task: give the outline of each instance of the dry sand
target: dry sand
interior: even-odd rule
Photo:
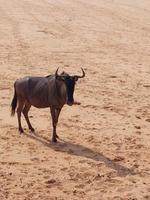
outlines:
[[[150,199],[150,0],[144,0],[59,0],[0,0],[0,199],[19,200],[76,200],[80,199],[91,200],[139,200]],[[70,73],[75,74],[80,73],[80,66],[86,70],[86,78],[78,82],[75,93],[75,99],[82,104],[71,107],[65,105],[61,114],[58,127],[58,134],[62,140],[55,144],[50,143],[52,130],[49,109],[41,109],[31,108],[30,117],[33,125],[36,130],[36,135],[29,133],[24,118],[22,123],[26,134],[19,135],[17,128],[17,118],[10,118],[10,103],[13,96],[13,84],[16,79],[27,75],[42,76],[54,73],[57,67]]]

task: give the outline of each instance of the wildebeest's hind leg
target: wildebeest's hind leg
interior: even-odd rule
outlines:
[[[31,124],[29,120],[28,113],[31,107],[31,103],[30,105],[28,102],[26,102],[24,108],[23,109],[23,113],[29,128],[33,133],[34,131],[34,129]]]
[[[18,98],[17,112],[18,120],[19,132],[22,133],[24,132],[22,127],[21,124],[21,113],[23,109],[24,103],[24,99],[19,97]]]

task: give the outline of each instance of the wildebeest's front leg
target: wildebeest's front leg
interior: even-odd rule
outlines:
[[[61,111],[61,109],[55,109],[56,117],[56,125],[58,123],[58,119]],[[56,138],[60,138],[59,137],[56,132]]]
[[[52,142],[57,142],[57,139],[55,138],[58,138],[56,131],[56,127],[57,125],[58,119],[61,109],[57,109],[53,107],[50,108],[51,112],[52,119],[53,131]]]
[[[52,120],[53,130],[52,142],[57,142],[56,135],[56,125],[57,127],[56,119],[56,115],[55,108],[54,107],[50,107]]]

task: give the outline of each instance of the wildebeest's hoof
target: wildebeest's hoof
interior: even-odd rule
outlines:
[[[22,133],[24,133],[24,130],[21,128],[19,128],[20,135]]]
[[[31,126],[30,131],[34,133],[35,131],[36,130],[32,127]]]
[[[56,138],[52,138],[52,142],[56,143],[57,141],[57,139]]]

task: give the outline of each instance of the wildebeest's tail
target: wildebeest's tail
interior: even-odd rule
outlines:
[[[11,116],[14,116],[15,115],[15,111],[17,104],[17,95],[15,87],[15,84],[14,87],[14,96],[11,103]]]

